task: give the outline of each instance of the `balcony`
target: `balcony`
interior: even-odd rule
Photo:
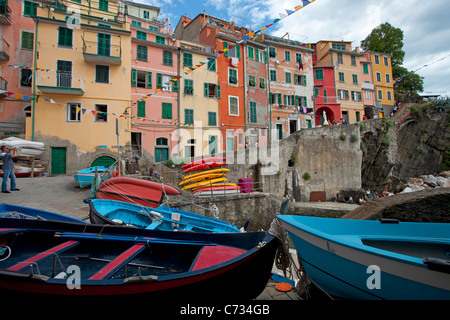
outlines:
[[[3,3],[0,6],[0,24],[4,24],[11,25],[12,23],[10,18],[11,10],[8,5],[3,2],[5,1],[0,1],[0,3]]]
[[[8,81],[7,81],[2,77],[0,77],[0,97],[3,97],[7,95],[7,91]]]
[[[8,42],[2,37],[0,35],[0,61],[9,61],[10,57],[9,54],[10,46]]]
[[[81,74],[75,74],[68,72],[46,71],[40,71],[37,73],[36,82],[37,88],[44,93],[54,94],[77,95],[84,95],[85,86],[84,79]]]
[[[98,41],[89,41],[82,37],[83,43],[83,51],[84,61],[88,62],[100,64],[115,65],[121,65],[121,45],[111,44],[111,40],[110,35],[106,35],[110,37],[100,38],[99,36]]]

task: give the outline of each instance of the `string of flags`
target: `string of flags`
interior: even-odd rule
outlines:
[[[445,56],[428,64],[426,64],[416,69],[409,72],[401,77],[396,79],[394,82],[394,84],[400,82],[408,75],[412,73],[416,73],[420,70],[430,66],[445,59],[450,56],[450,54],[449,54]]]
[[[240,44],[255,37],[259,33],[263,31],[291,15],[297,11],[316,1],[317,0],[301,0],[302,4],[298,5],[292,10],[285,9],[286,13],[279,13],[280,18],[275,19],[273,22],[265,26],[254,32],[250,32],[246,35],[242,36],[242,39],[235,44],[218,51],[218,55],[214,61],[215,62],[219,57]],[[132,106],[136,106],[140,102],[163,90],[163,86],[168,86],[206,64],[211,62],[209,58],[192,67],[188,67],[182,76],[175,76],[170,80],[165,83],[161,87],[157,87],[154,91],[146,95],[134,102],[125,108],[129,110]],[[190,126],[194,126],[194,124],[187,124],[171,121],[150,119],[143,117],[125,116],[124,114],[120,114],[98,111],[80,107],[77,107],[77,112],[86,113],[109,115],[120,117],[126,117],[154,123],[160,123],[173,125]],[[28,96],[23,94],[18,94],[4,90],[0,90],[0,94],[5,94],[9,97],[13,95],[16,100],[43,102],[43,101],[64,106],[66,106],[66,104],[56,102],[52,99]],[[63,73],[64,71],[45,68],[38,68],[8,64],[1,64],[2,67],[10,67],[23,69],[27,69],[33,71],[40,71],[45,72],[54,71]]]

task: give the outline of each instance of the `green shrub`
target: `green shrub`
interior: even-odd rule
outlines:
[[[340,137],[341,140],[345,140],[347,136],[345,135],[347,134],[341,134]]]
[[[303,178],[303,179],[307,181],[311,179],[311,175],[307,172],[302,176]]]

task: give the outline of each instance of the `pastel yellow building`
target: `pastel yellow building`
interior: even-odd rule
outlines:
[[[218,85],[216,61],[212,49],[196,43],[180,40],[180,60],[179,62],[181,79],[180,80],[180,125],[178,130],[179,142],[177,148],[172,152],[183,158],[193,158],[204,155],[215,154],[222,151],[221,140],[222,142],[218,112],[218,100],[221,96],[220,84]]]
[[[362,96],[360,63],[359,59],[361,55],[358,48],[352,50],[352,42],[348,41],[320,41],[316,43],[316,49],[317,59],[316,66],[334,66],[334,74],[336,91],[334,95],[337,103],[340,103],[341,111],[341,118],[350,122],[357,122],[363,119],[364,112],[364,108]]]
[[[49,161],[49,174],[64,174],[93,165],[107,165],[116,160],[118,156],[118,143],[123,146],[130,143],[130,119],[124,115],[130,103],[131,90],[128,82],[131,76],[130,61],[131,44],[129,26],[123,22],[117,1],[111,0],[81,0],[77,1],[50,1],[35,7],[35,39],[33,67],[32,100],[32,113],[26,124],[26,139],[44,142],[46,146],[46,152],[43,157]]]
[[[383,53],[374,52],[370,52],[370,59],[372,63],[373,79],[373,83],[375,87],[375,107],[378,112],[380,116],[389,116],[393,109],[395,104],[394,97],[394,80],[392,74],[391,55]]]

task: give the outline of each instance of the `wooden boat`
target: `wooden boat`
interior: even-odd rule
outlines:
[[[16,153],[17,156],[34,157],[42,155],[45,149],[45,145],[41,142],[25,140],[20,138],[14,137],[8,137],[0,141],[0,145],[7,145],[10,149],[17,148]]]
[[[0,204],[0,218],[30,219],[39,220],[52,220],[70,222],[83,223],[87,222],[75,218],[64,215],[43,210],[15,205],[4,203]]]
[[[229,185],[210,187],[200,188],[192,191],[192,193],[196,194],[197,195],[212,195],[210,194],[216,195],[231,194],[235,194],[239,193],[240,189],[240,187],[234,184],[235,185]]]
[[[89,214],[91,222],[97,224],[110,224],[129,225],[150,230],[177,231],[208,232],[240,232],[237,227],[227,222],[181,210],[162,206],[156,208],[146,207],[130,203],[112,200],[91,199],[89,203],[90,210]]]
[[[91,303],[95,300],[122,303],[126,301],[132,303],[155,301],[222,301],[226,300],[247,301],[255,298],[263,291],[271,275],[278,239],[264,231],[241,233],[199,233],[158,231],[111,225],[80,224],[49,221],[2,219],[0,225],[1,246],[0,259],[0,294],[5,297],[40,299],[54,303],[82,300]]]
[[[165,195],[177,195],[181,194],[180,189],[164,183],[129,177],[122,176],[118,177],[113,177],[101,183],[96,192],[95,198],[100,199],[106,199],[115,200],[133,203],[145,206],[158,207],[164,199]]]
[[[227,181],[227,179],[222,177],[221,178],[217,178],[205,180],[199,182],[195,182],[184,186],[183,185],[182,190],[184,190],[196,189],[207,186],[211,186],[213,184],[222,182]]]
[[[91,186],[94,180],[96,169],[98,174],[102,174],[108,171],[109,167],[103,166],[93,166],[95,167],[91,167],[84,169],[78,171],[72,172],[74,179],[81,189],[82,188],[90,186]]]
[[[210,157],[208,158],[204,158],[197,160],[194,161],[187,164],[185,164],[181,167],[184,168],[193,167],[193,166],[206,163],[218,162],[222,162],[226,161],[226,158],[214,157]]]
[[[292,239],[306,274],[317,286],[332,296],[347,299],[427,300],[450,299],[450,223],[433,223],[399,222],[395,220],[369,221],[311,217],[286,215],[279,215],[278,218]]]
[[[44,169],[45,169],[43,165],[37,164],[35,164],[33,168],[30,164],[24,164],[18,162],[14,164],[14,173],[16,177],[31,177],[32,175],[32,171],[34,177],[39,176],[43,173]],[[0,177],[3,177],[3,171],[4,170],[0,169]],[[0,164],[3,164],[2,160],[1,162],[0,160]]]
[[[187,168],[183,170],[184,173],[193,171],[202,170],[206,170],[211,169],[222,166],[227,165],[227,163],[225,162],[207,162],[209,163],[204,163],[195,165]]]

